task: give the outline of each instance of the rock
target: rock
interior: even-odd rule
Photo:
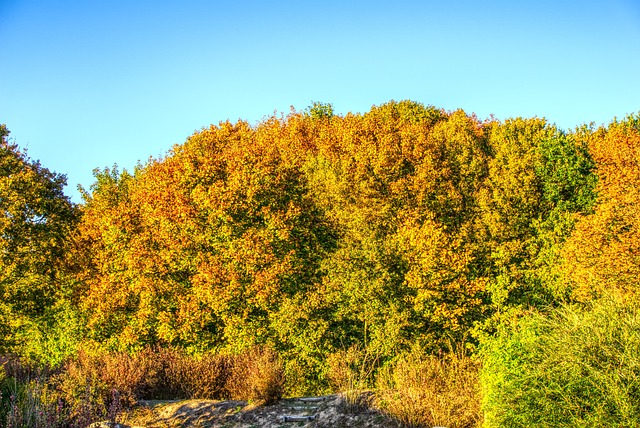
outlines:
[[[102,421],[100,422],[96,422],[91,424],[88,428],[132,428],[127,425],[106,421]]]
[[[124,425],[126,424],[115,423],[107,421],[102,421],[100,422],[96,422],[88,426],[88,428],[143,428],[145,427],[134,426]]]

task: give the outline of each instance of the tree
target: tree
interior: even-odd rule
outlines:
[[[420,161],[416,165],[416,176],[412,185],[415,201],[407,206],[408,212],[395,238],[403,252],[408,269],[404,279],[407,286],[415,292],[411,302],[417,313],[416,331],[430,332],[432,343],[426,346],[443,346],[450,339],[462,340],[471,326],[485,317],[487,296],[483,267],[485,256],[484,246],[480,244],[481,232],[478,227],[480,211],[477,196],[483,187],[487,174],[488,147],[485,126],[474,118],[459,110],[450,114],[446,121],[439,121],[427,136]]]
[[[334,116],[333,105],[329,103],[313,102],[312,101],[312,105],[307,108],[308,115],[312,118],[317,120],[318,119],[327,118],[329,119]]]
[[[593,132],[582,132],[597,166],[598,183],[596,189],[598,199],[593,212],[580,217],[575,230],[567,242],[563,252],[566,278],[572,286],[575,299],[586,301],[604,294],[638,294],[638,280],[640,270],[640,113],[610,124],[608,128],[601,128]]]
[[[115,348],[135,348],[145,344],[178,345],[197,351],[214,348],[229,348],[234,350],[269,341],[283,349],[288,338],[280,338],[275,327],[280,307],[289,299],[299,299],[317,280],[317,266],[331,240],[322,216],[308,195],[302,172],[280,155],[277,140],[282,124],[273,118],[254,130],[245,122],[223,123],[197,133],[163,157],[140,166],[133,175],[115,170],[98,171],[95,184],[87,195],[80,232],[89,254],[88,274],[83,301],[95,339]]]
[[[554,270],[559,263],[559,249],[571,232],[575,212],[588,212],[594,199],[593,188],[595,182],[592,170],[594,165],[583,143],[573,135],[566,135],[542,119],[517,119],[491,123],[489,141],[491,153],[488,178],[479,195],[485,235],[482,239],[489,251],[486,263],[486,274],[489,281],[488,288],[497,311],[509,306],[530,305],[538,306],[550,304],[563,297],[562,288],[556,282]]]
[[[477,214],[475,196],[486,174],[486,139],[481,124],[461,111],[448,114],[440,110],[407,101],[386,103],[363,115],[350,115],[332,120],[330,132],[318,132],[317,153],[309,158],[306,169],[313,195],[339,231],[338,248],[323,261],[325,298],[329,314],[334,345],[345,347],[356,344],[383,358],[391,357],[417,340],[434,349],[453,336],[458,337],[482,314],[484,281],[478,277],[474,224]]]
[[[0,344],[0,349],[15,346],[22,327],[44,315],[47,310],[68,291],[65,286],[64,275],[67,250],[69,246],[69,237],[77,220],[77,209],[63,193],[67,177],[50,171],[31,159],[8,139],[9,132],[5,125],[0,125],[0,302],[0,322],[2,326],[4,339]]]

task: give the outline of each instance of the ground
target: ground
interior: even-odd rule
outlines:
[[[181,401],[151,401],[141,402],[139,407],[124,416],[121,427],[170,428],[206,428],[210,427],[223,428],[274,428],[278,427],[297,428],[324,428],[353,427],[368,428],[379,427],[398,428],[401,424],[368,405],[366,397],[356,405],[347,403],[342,395],[329,395],[321,397],[307,397],[283,399],[272,405],[267,406],[252,404],[242,401],[189,400]]]

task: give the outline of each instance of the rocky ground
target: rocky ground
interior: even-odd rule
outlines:
[[[123,416],[120,427],[171,428],[177,427],[192,428],[218,427],[223,428],[246,428],[255,427],[274,428],[279,427],[288,428],[355,427],[366,428],[381,427],[398,428],[401,424],[368,405],[367,398],[359,400],[358,404],[348,404],[344,397],[339,395],[330,395],[321,397],[308,397],[283,399],[273,405],[265,406],[250,404],[244,401],[189,400],[183,401],[149,401],[140,403],[140,407]],[[94,428],[103,427],[116,427],[108,424],[95,424]]]

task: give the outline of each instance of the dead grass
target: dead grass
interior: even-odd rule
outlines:
[[[154,356],[161,364],[158,381],[152,390],[143,397],[151,399],[174,399],[178,398],[225,399],[229,395],[226,385],[232,369],[230,357],[208,353],[198,356],[190,356],[177,349],[159,349],[154,352]]]
[[[449,428],[463,428],[480,427],[482,420],[479,385],[479,364],[462,353],[451,353],[440,357],[428,355],[415,351],[401,358],[394,364],[380,372],[377,381],[377,405],[388,413],[408,426],[417,427],[445,426]]]

